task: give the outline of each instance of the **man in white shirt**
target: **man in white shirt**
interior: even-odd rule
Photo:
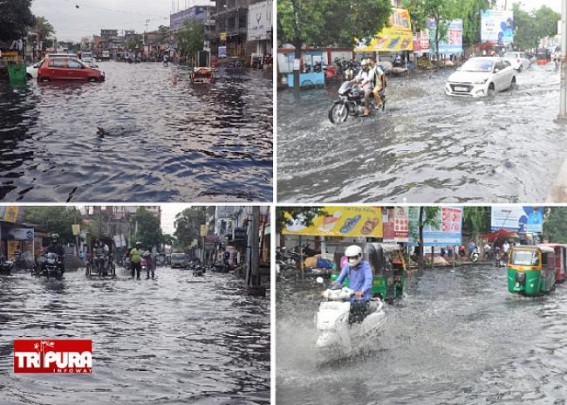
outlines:
[[[370,68],[369,62],[366,60],[361,61],[361,70],[353,80],[351,80],[351,83],[357,83],[361,86],[364,91],[364,95],[365,105],[364,112],[362,116],[369,116],[369,110],[370,96],[371,96],[374,84],[374,70]]]

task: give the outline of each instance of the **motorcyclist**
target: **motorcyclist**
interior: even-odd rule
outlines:
[[[136,242],[135,247],[131,249],[130,253],[131,273],[133,278],[136,274],[136,279],[140,279],[141,268],[142,252],[141,247],[142,249],[142,242]]]
[[[51,235],[51,243],[48,247],[45,253],[53,253],[57,254],[59,263],[59,267],[62,275],[63,275],[65,270],[64,265],[65,252],[63,246],[59,242],[59,235],[55,233]],[[44,267],[45,265],[47,263],[44,263]]]
[[[362,322],[368,309],[368,302],[371,298],[372,279],[373,279],[371,267],[368,261],[362,260],[363,254],[362,249],[357,245],[351,245],[344,251],[347,258],[347,262],[343,267],[340,274],[335,283],[336,286],[342,285],[343,282],[348,276],[350,288],[354,290],[355,294],[350,299],[351,305],[349,323]]]
[[[354,79],[351,80],[350,83],[355,83],[359,84],[364,91],[364,112],[361,116],[368,116],[369,114],[370,97],[374,86],[374,70],[370,68],[370,63],[366,60],[362,60],[361,65],[361,69]]]

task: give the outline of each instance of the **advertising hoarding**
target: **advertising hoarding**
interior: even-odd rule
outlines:
[[[505,46],[509,45],[513,42],[514,26],[513,12],[505,10],[485,10],[481,12],[481,42],[485,43],[488,42],[494,43],[501,46]]]
[[[282,234],[293,235],[308,235],[352,237],[356,237],[360,236],[381,238],[383,234],[382,217],[382,209],[377,207],[348,207],[335,206],[331,207],[322,207],[326,214],[325,216],[316,216],[311,226],[305,226],[301,218],[288,225],[282,230]]]
[[[260,2],[262,3],[250,4],[248,11],[248,40],[266,40],[270,37],[269,33],[272,27],[272,2]]]
[[[491,228],[493,231],[502,229],[521,232],[541,233],[543,224],[543,207],[519,206],[493,206],[491,209]]]
[[[409,11],[404,9],[393,8],[390,18],[390,25],[384,28],[375,37],[361,40],[355,48],[354,52],[386,52],[409,51],[413,50],[413,35]]]

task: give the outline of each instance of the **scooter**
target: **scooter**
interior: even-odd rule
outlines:
[[[377,297],[368,302],[368,309],[364,318],[360,323],[349,323],[351,304],[350,299],[355,293],[353,289],[333,285],[322,293],[324,299],[320,304],[315,319],[318,335],[316,343],[316,348],[321,351],[330,351],[335,353],[348,354],[352,351],[354,347],[358,347],[368,340],[374,340],[377,333],[383,329],[387,319],[386,314],[383,310],[383,302]],[[318,277],[316,282],[323,284],[323,278]]]
[[[470,254],[470,260],[473,262],[477,262],[479,258],[479,255],[478,250],[476,247]]]

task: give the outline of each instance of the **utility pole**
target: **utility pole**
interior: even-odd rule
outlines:
[[[562,0],[562,8],[561,13],[562,17],[561,24],[561,51],[560,74],[560,111],[557,120],[563,123],[567,122],[567,61],[566,57],[567,49],[567,0]]]

